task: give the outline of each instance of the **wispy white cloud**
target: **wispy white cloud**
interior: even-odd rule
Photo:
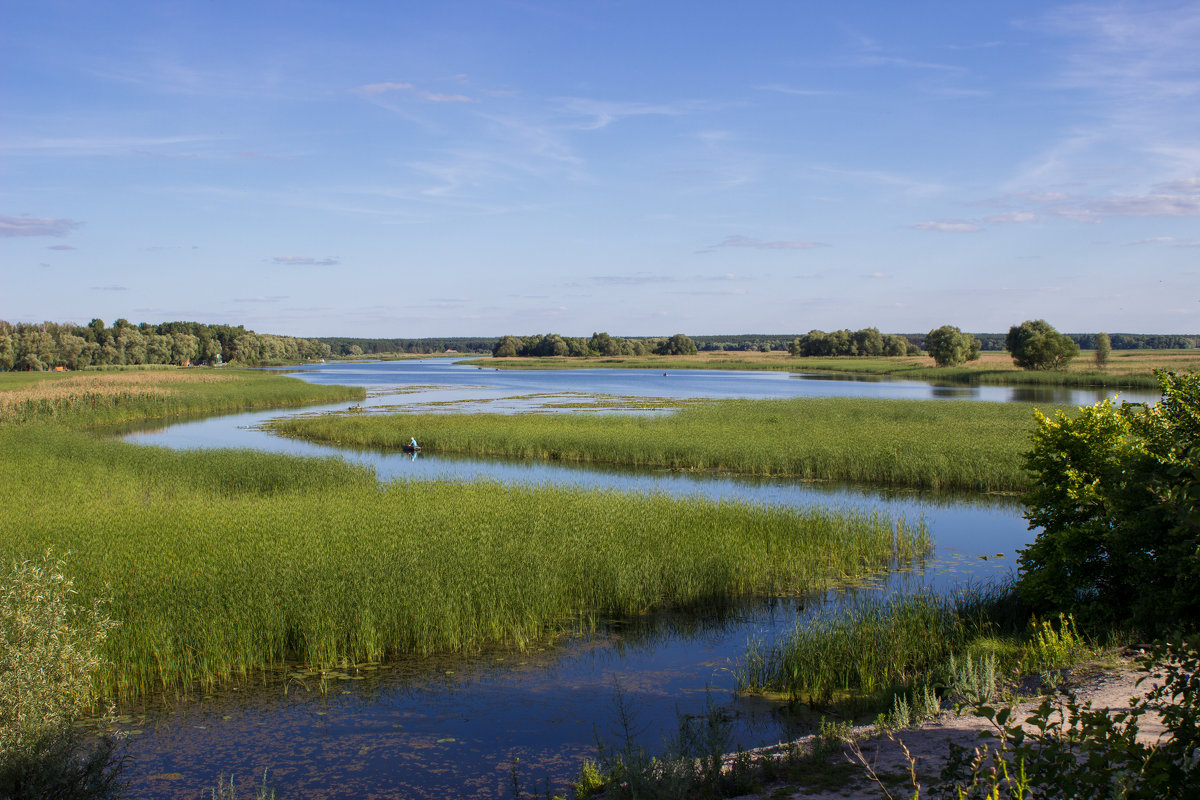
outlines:
[[[84,223],[64,218],[35,218],[24,216],[0,216],[0,237],[6,238],[17,237],[41,236],[64,237]]]
[[[217,141],[220,137],[199,134],[193,135],[150,137],[128,136],[52,137],[22,137],[8,138],[0,144],[0,152],[16,155],[99,156],[107,155],[150,154],[167,155],[153,148],[170,148],[175,146]]]
[[[696,252],[703,253],[712,252],[718,249],[733,247],[774,250],[804,250],[821,248],[831,246],[823,242],[792,240],[788,241],[770,241],[754,239],[748,237],[735,235],[726,237],[722,242],[706,247]]]
[[[1093,222],[1105,217],[1187,217],[1200,216],[1200,183],[1192,178],[1154,186],[1148,194],[1104,197],[1081,203],[1062,206],[1056,209],[1056,213],[1078,221]]]
[[[233,298],[233,302],[238,303],[245,304],[276,303],[288,299],[288,296],[255,296],[257,297]]]
[[[364,96],[371,97],[395,93],[425,101],[439,103],[474,103],[478,100],[462,94],[450,94],[430,91],[419,88],[408,82],[381,82],[354,87],[351,91]]]
[[[989,223],[1024,223],[1037,221],[1039,216],[1035,213],[1030,211],[1015,211],[986,216],[982,220]]]
[[[868,183],[897,187],[914,197],[928,197],[944,193],[947,188],[944,184],[916,179],[896,173],[886,171],[845,168],[827,165],[814,165],[807,168],[817,174],[829,174],[841,178],[848,178]]]
[[[658,275],[647,273],[639,273],[631,275],[604,275],[592,276],[591,280],[601,284],[624,286],[636,286],[677,282],[679,277],[667,275]]]
[[[1128,246],[1159,245],[1188,248],[1200,247],[1200,241],[1192,240],[1182,240],[1176,237],[1170,236],[1162,236],[1158,237],[1152,237],[1128,243]]]
[[[50,250],[61,251],[73,251],[78,249],[73,246],[69,245],[53,245],[46,248]]]
[[[781,84],[769,84],[752,87],[758,90],[796,96],[812,97],[816,97],[836,95],[841,93],[835,91],[820,89],[802,88]]]
[[[962,233],[970,233],[982,231],[982,227],[972,222],[965,220],[942,219],[942,220],[927,221],[914,224],[910,227],[917,230],[924,230],[941,232]]]
[[[340,264],[340,260],[334,257],[318,258],[298,256],[277,256],[272,259],[273,263],[282,265],[293,266],[336,266]]]
[[[562,98],[560,101],[567,116],[574,118],[582,117],[584,121],[569,123],[570,127],[581,130],[596,130],[601,129],[626,118],[642,116],[679,116],[686,113],[684,105],[668,104],[657,104],[623,101],[606,101],[584,98]]]

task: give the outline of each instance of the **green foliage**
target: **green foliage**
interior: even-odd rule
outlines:
[[[1095,365],[1101,369],[1105,367],[1111,354],[1111,339],[1107,333],[1099,332],[1095,338],[1094,357]]]
[[[698,352],[695,344],[691,338],[681,333],[677,333],[672,336],[660,344],[655,350],[656,354],[673,356],[686,355],[694,355]]]
[[[65,576],[65,563],[48,553],[39,560],[14,562],[0,577],[0,798],[108,798],[120,794],[122,761],[117,740],[106,738],[89,743],[73,725],[94,709],[93,675],[106,666],[102,650],[115,624],[106,614],[103,600],[98,597],[88,606],[77,603],[73,581]]]
[[[270,425],[285,436],[363,447],[398,448],[415,435],[429,451],[568,461],[592,461],[658,468],[715,470],[754,475],[779,475],[927,488],[1008,491],[1024,488],[1026,477],[1019,452],[1036,425],[1027,406],[1009,403],[885,400],[854,398],[805,398],[788,400],[730,400],[686,406],[672,414],[659,416],[559,414],[477,414],[329,415],[289,418]]]
[[[150,364],[179,365],[198,363],[217,364],[236,360],[242,364],[251,365],[268,362],[313,360],[328,357],[330,347],[320,341],[256,333],[241,326],[214,325],[192,322],[168,322],[155,325],[144,323],[136,326],[120,318],[109,329],[101,319],[94,319],[86,326],[48,322],[36,324],[0,322],[0,371],[12,369],[37,371],[57,367],[75,370],[91,367]]]
[[[979,358],[980,348],[980,341],[971,334],[962,332],[957,326],[945,325],[929,332],[926,337],[925,344],[926,349],[939,367],[956,366]]]
[[[620,339],[605,333],[594,333],[591,338],[565,337],[552,333],[544,335],[525,337],[506,335],[497,340],[492,349],[492,355],[496,358],[527,357],[539,358],[556,357],[579,358],[593,356],[624,356],[645,355],[651,351],[655,343],[661,346],[668,343],[664,340]],[[683,337],[678,342],[679,346],[684,346],[683,340],[691,341],[680,333],[670,341],[676,341],[678,337]],[[672,350],[668,355],[677,354]],[[691,353],[695,352],[693,343]]]
[[[1016,365],[1024,369],[1035,370],[1065,370],[1070,361],[1079,354],[1079,346],[1068,336],[1061,334],[1044,320],[1026,321],[1011,328],[1005,340],[1005,345]]]
[[[1179,624],[1194,626],[1200,617],[1200,412],[1200,372],[1184,375],[1160,372],[1161,402],[1152,407],[1104,402],[1083,409],[1076,417],[1040,415],[1027,461],[1032,486],[1024,501],[1031,528],[1042,528],[1035,541],[1020,553],[1020,594],[1036,611],[1074,611],[1078,617],[1099,625],[1132,623],[1152,633]]]
[[[844,329],[829,333],[819,330],[814,330],[793,340],[788,346],[790,355],[807,357],[818,356],[836,357],[845,356],[874,357],[889,356],[904,356],[919,352],[904,336],[893,334],[883,335],[877,328],[867,328],[855,331]]]
[[[953,745],[940,784],[931,790],[931,797],[990,800],[1025,800],[1029,798],[1109,798],[1127,800],[1200,797],[1200,660],[1195,642],[1159,645],[1142,664],[1147,673],[1163,672],[1165,679],[1144,696],[1136,698],[1129,710],[1094,709],[1068,692],[1056,701],[1048,696],[1025,721],[1015,719],[1011,708],[977,707],[976,713],[991,720],[995,730],[985,733],[998,740],[995,746],[983,745],[972,751]],[[1143,718],[1152,713],[1160,715],[1167,734],[1152,745],[1137,740]]]
[[[110,694],[133,695],[158,688],[213,684],[265,666],[298,659],[316,666],[355,664],[397,653],[472,651],[494,642],[523,648],[606,615],[634,615],[661,608],[718,608],[737,596],[814,591],[923,553],[927,532],[880,517],[832,510],[795,510],[571,489],[519,489],[492,484],[406,483],[379,486],[371,471],[336,459],[295,458],[241,451],[172,451],[98,439],[50,425],[0,426],[5,468],[0,474],[0,554],[24,559],[48,546],[75,554],[77,588],[85,601],[113,585],[112,613],[123,621],[104,646],[112,663],[100,670],[98,682]]]
[[[737,676],[740,690],[784,692],[795,700],[826,705],[836,700],[858,699],[857,705],[869,707],[888,702],[899,692],[907,692],[947,661],[953,651],[966,645],[968,630],[951,599],[925,593],[882,598],[873,597],[819,613],[797,624],[792,632],[769,648],[753,643]]]
[[[1076,629],[1073,616],[1059,613],[1057,627],[1049,620],[1039,620],[1035,617],[1031,619],[1031,633],[1026,651],[1022,657],[1020,667],[1022,674],[1043,674],[1060,670],[1075,663],[1092,650]]]

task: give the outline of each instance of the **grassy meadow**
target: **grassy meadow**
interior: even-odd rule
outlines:
[[[685,406],[666,415],[476,414],[333,414],[292,418],[271,424],[282,435],[363,448],[398,448],[413,436],[430,452],[572,461],[587,461],[676,470],[718,470],[741,474],[847,481],[897,487],[985,491],[1016,491],[1025,486],[1022,456],[1035,425],[1032,406],[981,402],[882,400],[855,398],[804,398],[784,400],[726,400]]]
[[[110,383],[105,374],[29,382],[4,378],[5,414],[1,423],[0,556],[7,560],[36,559],[48,550],[65,559],[83,602],[108,595],[108,613],[120,623],[105,645],[111,664],[97,678],[102,693],[127,697],[151,691],[213,684],[293,659],[321,667],[377,661],[394,654],[469,651],[493,644],[522,647],[592,623],[600,616],[642,614],[655,609],[716,608],[734,597],[816,591],[921,557],[930,547],[923,526],[845,511],[766,509],[742,504],[603,492],[448,483],[378,484],[373,471],[335,459],[307,459],[236,450],[176,451],[102,439],[82,428],[137,418],[329,399],[329,389],[270,374],[201,380],[204,371],[148,373],[163,379],[144,383]]]

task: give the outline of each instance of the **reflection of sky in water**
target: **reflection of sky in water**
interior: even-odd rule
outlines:
[[[232,771],[247,791],[268,766],[273,784],[287,797],[507,797],[511,757],[519,757],[524,790],[548,777],[559,790],[595,750],[596,734],[615,740],[613,690],[618,681],[636,714],[643,743],[657,750],[676,727],[676,712],[695,713],[703,707],[706,688],[734,715],[735,745],[751,747],[784,739],[783,720],[759,701],[733,697],[733,669],[750,638],[772,639],[793,625],[800,609],[794,600],[752,603],[720,617],[703,620],[658,615],[608,635],[573,640],[534,654],[493,653],[471,658],[416,658],[331,682],[326,695],[280,675],[178,703],[169,713],[147,708],[122,710],[134,717],[122,727],[143,730],[133,738],[133,796],[148,798],[190,797]],[[1015,549],[1031,539],[1016,503],[1007,498],[943,498],[911,492],[884,493],[836,485],[568,465],[462,459],[442,455],[357,452],[278,438],[256,428],[264,420],[289,414],[346,409],[345,403],[321,409],[258,412],[205,419],[127,435],[131,441],[174,447],[251,447],[271,452],[338,456],[374,466],[383,480],[478,480],[599,487],[794,506],[818,505],[884,512],[927,523],[938,549],[927,572],[889,580],[946,589],[964,580],[1007,575]],[[807,385],[816,396],[847,394],[846,385],[902,393],[932,390],[925,385],[823,380],[803,382],[781,373],[659,373],[635,370],[576,370],[555,373],[493,372],[432,360],[397,364],[336,366],[306,371],[305,378],[323,383],[360,383],[372,389],[364,408],[402,405],[428,409],[523,411],[531,404],[575,402],[592,393],[618,397],[793,397],[794,387]],[[987,388],[946,390],[945,396],[995,400]]]

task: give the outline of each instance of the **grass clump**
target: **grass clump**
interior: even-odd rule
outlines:
[[[357,415],[332,414],[275,421],[270,426],[282,435],[363,448],[398,448],[415,435],[428,451],[531,459],[602,462],[641,467],[687,470],[716,470],[742,474],[838,480],[902,487],[1010,492],[1025,487],[1026,475],[1021,453],[1036,425],[1031,407],[1014,403],[884,400],[856,398],[803,398],[787,400],[729,400],[686,406],[671,414],[662,416],[447,414]]]
[[[739,690],[784,692],[791,701],[826,706],[836,702],[862,709],[890,705],[895,697],[923,683],[948,660],[953,652],[966,644],[966,627],[958,613],[953,599],[927,593],[882,597],[874,596],[854,600],[847,606],[831,606],[798,623],[791,633],[773,645],[751,644],[738,676]]]

